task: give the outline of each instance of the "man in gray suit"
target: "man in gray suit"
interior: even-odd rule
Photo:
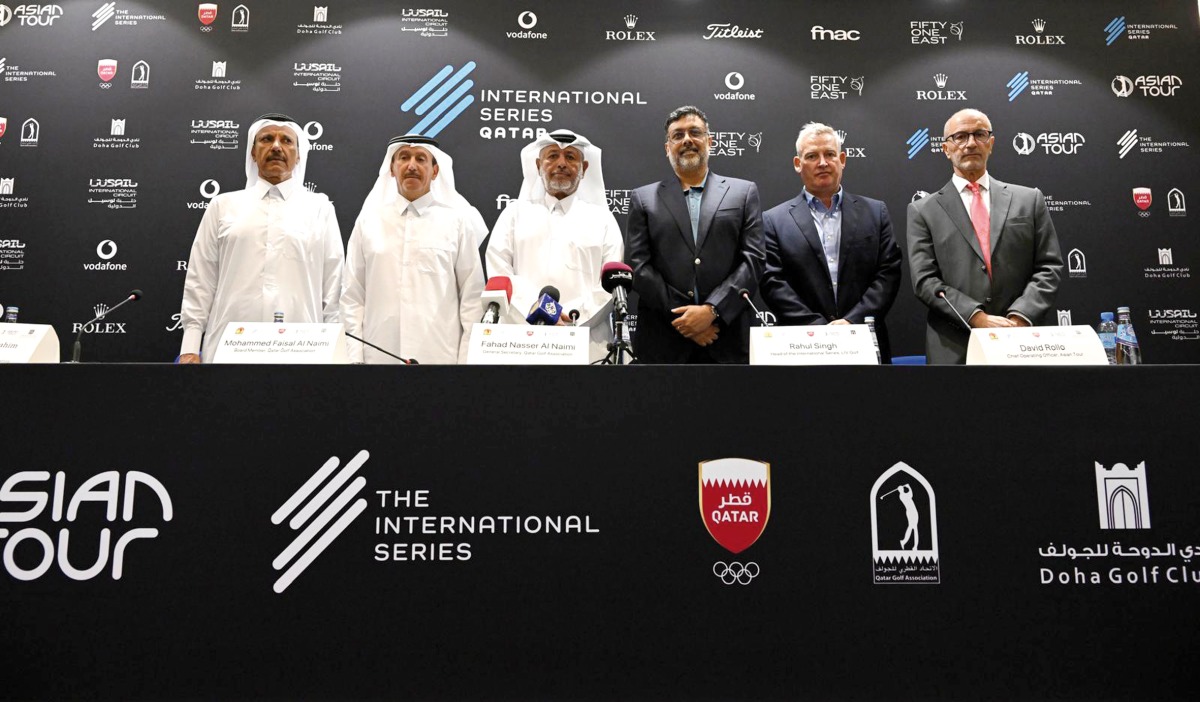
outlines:
[[[974,328],[1028,326],[1037,324],[1053,305],[1063,267],[1060,245],[1041,190],[1000,182],[987,173],[987,161],[995,142],[989,118],[979,110],[967,109],[953,114],[945,124],[943,150],[953,166],[954,176],[940,191],[909,205],[907,215],[908,250],[914,292],[927,307],[926,351],[929,364],[964,363],[969,334],[963,322]]]
[[[637,322],[632,349],[640,363],[746,363],[748,359],[748,331],[751,314],[739,293],[743,289],[754,295],[764,266],[764,234],[758,190],[753,182],[718,175],[708,170],[708,156],[714,140],[705,114],[693,105],[675,109],[667,118],[665,151],[675,175],[665,180],[640,187],[632,193],[626,236],[626,259],[634,271],[633,289],[638,293]]]

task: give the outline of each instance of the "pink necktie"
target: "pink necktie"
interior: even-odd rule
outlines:
[[[985,265],[990,280],[992,276],[992,269],[990,247],[990,218],[984,202],[980,184],[973,182],[967,185],[973,196],[970,215],[975,232],[982,251]]]

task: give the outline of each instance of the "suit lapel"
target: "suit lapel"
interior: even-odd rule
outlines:
[[[812,214],[802,193],[793,202],[789,211],[799,230],[802,238],[812,250],[817,260],[824,261],[824,250]]]
[[[725,179],[709,171],[708,180],[702,197],[699,218],[697,244],[697,250],[702,249],[707,237],[713,219],[723,199],[729,190],[729,186]],[[689,221],[689,233],[690,231],[690,219]]]
[[[983,254],[968,213],[962,201],[961,196],[955,188],[953,180],[939,191],[936,197],[939,205],[955,225],[960,234],[979,258],[983,261]]]
[[[1012,198],[1012,194],[1004,183],[1000,182],[993,178],[989,178],[991,187],[990,214],[990,240],[991,254],[997,250],[1000,238],[1002,236]]]
[[[696,248],[691,231],[690,218],[687,205],[678,179],[673,178],[660,183],[661,197],[664,205],[674,218],[679,228],[679,232],[689,249],[695,252]]]
[[[842,274],[849,262],[848,254],[854,239],[858,235],[861,218],[860,208],[861,204],[858,199],[843,190],[842,199],[841,234],[839,248],[839,261],[838,266],[839,280],[843,280]]]

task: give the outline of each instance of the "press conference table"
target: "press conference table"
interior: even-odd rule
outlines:
[[[859,367],[571,367],[177,366],[152,364],[0,366],[0,425],[6,433],[0,504],[3,699],[928,699],[1193,699],[1200,593],[1200,436],[1195,427],[1200,367],[1070,368]],[[759,536],[743,552],[731,553],[711,533],[699,500],[699,467],[722,457],[768,465],[770,495]],[[899,540],[906,515],[933,581],[881,582],[877,549]],[[1124,512],[1105,515],[1103,476],[1140,473]],[[920,493],[908,515],[888,489],[896,479]]]

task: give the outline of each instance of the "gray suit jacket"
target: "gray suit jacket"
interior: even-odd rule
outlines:
[[[977,309],[1001,317],[1015,312],[1037,325],[1053,305],[1062,272],[1063,263],[1058,239],[1041,190],[1005,183],[990,177],[990,237],[993,277],[989,281],[980,246],[964,204],[952,181],[935,193],[909,205],[907,212],[907,241],[914,293],[927,307],[926,354],[929,363],[964,363],[969,333],[947,303],[967,321]],[[937,291],[944,290],[947,300],[938,299]]]

